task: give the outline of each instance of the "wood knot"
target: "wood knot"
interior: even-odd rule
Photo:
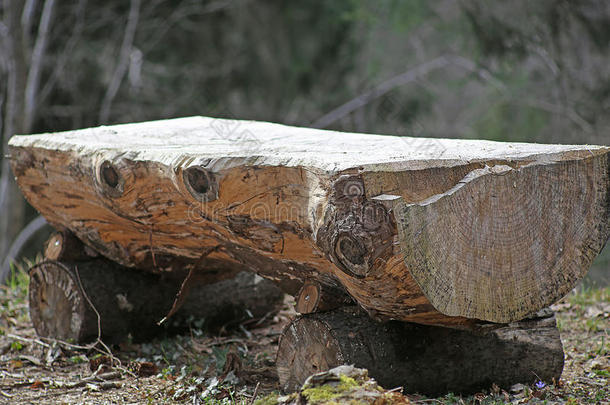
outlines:
[[[337,179],[333,186],[333,198],[336,204],[340,205],[345,204],[349,205],[355,203],[357,204],[362,202],[365,197],[365,190],[362,178],[358,176],[343,175]]]
[[[115,168],[107,161],[102,164],[101,170],[101,178],[109,187],[114,188],[118,187],[119,181],[119,175]]]
[[[120,197],[123,193],[125,181],[118,168],[109,160],[105,160],[99,165],[96,177],[101,188],[104,194],[113,198]]]
[[[214,175],[203,167],[199,166],[193,166],[183,170],[183,182],[186,188],[193,197],[199,201],[204,202],[215,201],[218,197],[218,187]]]
[[[365,188],[362,178],[355,176],[341,176],[333,185],[330,201],[333,207],[325,219],[325,225],[318,230],[317,237],[317,242],[327,256],[341,271],[353,277],[364,278],[377,266],[378,260],[387,256],[391,250],[393,238],[396,233],[396,227],[391,214],[382,202],[366,198]]]
[[[338,259],[349,272],[358,277],[364,277],[368,272],[367,260],[368,250],[362,241],[349,234],[339,235],[335,243],[335,254]]]

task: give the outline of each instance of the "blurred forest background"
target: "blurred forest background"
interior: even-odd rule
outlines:
[[[107,124],[194,115],[252,119],[341,130],[414,136],[464,138],[553,143],[610,144],[610,0],[523,0],[501,1],[475,0],[306,0],[147,0],[0,0],[0,127],[3,140],[0,176],[0,262],[24,252],[22,241],[41,225],[34,210],[25,204],[10,172],[6,143],[12,134],[57,131]],[[594,278],[608,285],[610,262],[610,248],[595,262]]]

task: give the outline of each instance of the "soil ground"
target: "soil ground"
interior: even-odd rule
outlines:
[[[231,330],[207,331],[204,322],[193,322],[184,334],[164,337],[145,343],[127,342],[110,348],[111,354],[101,347],[81,349],[38,339],[29,319],[27,304],[27,275],[17,272],[6,286],[0,287],[0,403],[15,404],[100,404],[113,403],[120,404],[143,403],[236,404],[273,403],[278,387],[274,361],[279,335],[286,324],[295,316],[290,298],[286,299],[285,307],[279,314],[241,325]],[[579,288],[554,306],[565,351],[565,367],[561,380],[553,384],[535,386],[493,387],[472,396],[446,395],[437,399],[410,394],[400,398],[399,403],[488,404],[517,403],[587,403],[610,404],[610,354],[610,288]]]

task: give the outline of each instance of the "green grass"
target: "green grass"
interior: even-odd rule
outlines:
[[[592,305],[603,302],[610,303],[610,287],[603,287],[599,288],[594,286],[586,286],[582,285],[577,288],[575,292],[570,294],[568,297],[568,299],[571,305],[583,307]]]

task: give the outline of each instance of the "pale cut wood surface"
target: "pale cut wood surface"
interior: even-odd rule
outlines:
[[[296,127],[264,122],[232,120],[203,117],[182,118],[94,128],[51,134],[20,136],[12,137],[11,146],[34,147],[62,151],[78,151],[83,154],[115,153],[128,156],[132,160],[152,161],[175,166],[187,166],[202,164],[212,169],[247,163],[251,165],[291,167],[303,167],[333,172],[362,167],[366,170],[379,171],[416,170],[420,169],[455,166],[480,161],[547,161],[564,160],[566,153],[574,157],[599,152],[601,147],[586,145],[549,145],[525,143],[507,143],[477,140],[434,139],[351,133]]]
[[[180,268],[196,261],[207,248],[221,246],[209,258],[222,261],[234,270],[247,268],[277,282],[289,293],[297,294],[305,282],[319,283],[326,290],[355,300],[374,317],[453,326],[468,324],[467,317],[503,323],[517,320],[548,305],[565,295],[584,274],[608,238],[609,194],[609,147],[581,145],[545,145],[483,141],[412,138],[333,132],[258,122],[193,117],[180,119],[104,127],[53,134],[13,137],[10,142],[13,170],[28,201],[56,227],[68,229],[101,254],[124,265],[153,271],[170,270],[178,257]]]

